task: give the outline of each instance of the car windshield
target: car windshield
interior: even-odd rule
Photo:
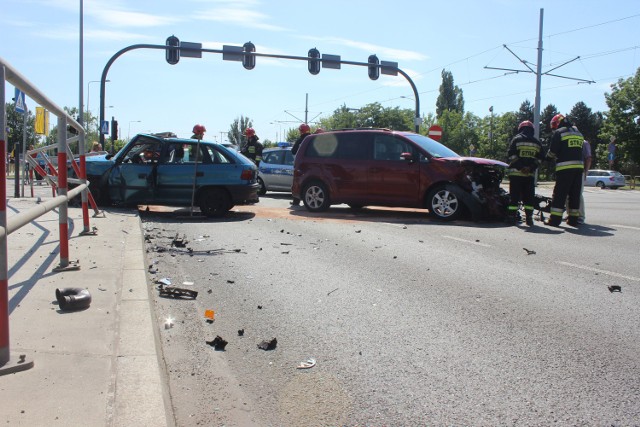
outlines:
[[[422,135],[414,134],[405,134],[405,136],[409,138],[423,149],[430,155],[437,158],[446,157],[460,157],[457,153],[447,147],[432,139]]]

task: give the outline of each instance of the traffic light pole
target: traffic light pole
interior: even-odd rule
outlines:
[[[166,50],[166,60],[173,65],[177,64],[180,58],[181,52],[185,52],[183,56],[196,57],[195,54],[208,53],[223,54],[223,60],[242,61],[246,69],[252,69],[255,65],[255,57],[261,57],[291,60],[309,61],[309,70],[312,71],[312,60],[314,65],[312,74],[318,74],[320,69],[315,66],[320,63],[323,68],[339,69],[342,64],[347,65],[378,68],[383,74],[394,75],[401,74],[408,82],[413,90],[415,102],[415,115],[414,120],[415,132],[419,133],[421,123],[419,94],[414,83],[407,73],[397,67],[397,64],[383,61],[379,63],[348,61],[342,61],[338,55],[321,55],[315,48],[311,50],[309,56],[303,57],[297,56],[257,53],[253,44],[249,42],[242,46],[223,46],[223,50],[201,48],[199,44],[193,43],[180,42],[174,35],[167,39],[167,45],[141,44],[132,45],[122,49],[112,56],[104,67],[100,83],[100,143],[106,149],[104,133],[102,127],[105,117],[106,86],[108,71],[117,58],[129,51],[140,49]],[[114,155],[114,142],[112,140],[110,153]]]

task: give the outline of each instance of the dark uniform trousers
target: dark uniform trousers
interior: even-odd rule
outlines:
[[[567,210],[569,217],[573,217],[577,218],[579,215],[581,189],[583,174],[583,170],[575,168],[556,171],[556,181],[553,193],[551,208],[551,218],[556,224],[561,222],[567,197],[569,198]]]

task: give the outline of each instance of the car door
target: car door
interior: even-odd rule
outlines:
[[[368,171],[369,183],[372,202],[390,205],[414,205],[420,203],[420,162],[404,160],[402,153],[411,153],[415,160],[419,156],[414,146],[406,140],[394,135],[384,134],[376,134],[373,139],[373,160]]]
[[[275,190],[282,187],[282,168],[284,160],[284,150],[275,150],[268,152],[265,156],[264,154],[259,166],[259,174],[268,190]]]
[[[332,159],[328,159],[325,167],[332,179],[334,184],[332,198],[334,200],[356,205],[367,204],[370,196],[369,192],[368,169],[371,163],[371,132],[352,132],[338,135],[338,144],[336,158]],[[319,137],[323,137],[322,133]]]
[[[189,205],[193,197],[193,191],[201,186],[206,179],[211,178],[213,161],[208,149],[208,145],[181,141],[169,147],[168,154],[158,166],[155,197],[156,203],[171,205]]]
[[[112,201],[123,204],[147,204],[153,200],[155,191],[157,166],[160,158],[162,147],[158,141],[154,140],[140,139],[137,143],[132,145],[127,152],[123,154],[122,159],[108,173],[108,192]]]

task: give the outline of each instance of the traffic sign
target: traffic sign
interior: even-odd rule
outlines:
[[[429,129],[428,132],[428,136],[436,141],[440,141],[442,134],[443,128],[438,125],[433,124]]]
[[[27,110],[25,99],[25,93],[20,90],[17,88],[15,88],[15,111],[21,113],[25,113],[26,108]]]
[[[108,134],[109,132],[109,123],[107,120],[103,120],[101,124],[101,133],[104,134]]]

